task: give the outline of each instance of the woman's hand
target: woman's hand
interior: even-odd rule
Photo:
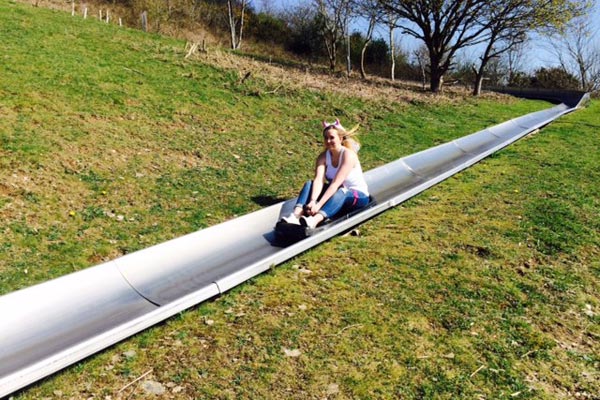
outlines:
[[[317,214],[321,207],[319,206],[318,205],[316,201],[312,200],[307,204],[306,208],[306,212],[309,216],[313,216],[316,214]]]

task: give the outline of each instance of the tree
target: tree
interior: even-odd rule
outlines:
[[[261,13],[273,16],[276,14],[275,8],[273,4],[273,0],[260,0],[259,2],[260,6],[258,7],[261,11]],[[196,1],[200,1],[198,0],[193,0]]]
[[[230,31],[231,48],[234,50],[238,50],[241,45],[243,33],[245,12],[248,4],[248,0],[240,0],[239,2],[235,0],[227,0],[228,24]]]
[[[505,6],[501,5],[502,1],[498,1],[490,4],[483,23],[487,24],[489,33],[478,67],[474,67],[474,80],[473,95],[478,96],[481,92],[482,84],[486,67],[491,60],[514,47],[523,43],[527,37],[528,18],[524,17],[527,11],[520,8],[520,3],[525,3],[529,0],[508,1],[504,1]]]
[[[328,55],[330,71],[334,72],[337,61],[337,45],[344,36],[349,34],[348,27],[350,20],[351,7],[350,6],[350,0],[315,0],[318,12],[320,25],[320,32],[323,38]]]
[[[352,0],[352,5],[355,9],[357,15],[362,17],[368,20],[368,27],[366,36],[361,50],[360,67],[360,71],[362,79],[366,79],[366,74],[364,66],[367,48],[372,42],[374,30],[377,24],[381,19],[381,9],[378,5],[378,0]]]
[[[564,71],[577,76],[581,84],[580,89],[590,92],[600,90],[600,45],[598,41],[598,29],[594,28],[589,16],[583,16],[573,20],[566,28],[563,32],[559,32],[552,36],[552,48],[558,59],[560,64]]]
[[[377,38],[372,41],[367,50],[365,54],[365,63],[383,68],[387,68],[390,51],[388,44],[383,38]]]
[[[352,17],[350,3],[348,0],[347,5],[347,10],[342,21],[342,27],[346,42],[346,66],[347,76],[349,77],[352,71],[351,56],[351,52],[350,27],[350,21]]]
[[[260,41],[272,44],[284,44],[289,42],[291,32],[284,20],[268,13],[261,12],[255,15],[251,14],[249,16],[246,30],[247,34]]]
[[[531,86],[535,88],[556,89],[575,89],[579,88],[580,83],[575,76],[567,72],[561,67],[544,68],[542,67],[536,71],[531,83]]]
[[[376,73],[380,75],[385,68],[387,68],[389,56],[389,48],[387,43],[383,38],[371,39],[369,46],[365,47],[364,45],[367,40],[360,31],[354,31],[351,36],[351,47],[352,63],[359,65],[362,63],[362,65],[365,70],[370,67],[372,73]],[[366,76],[362,78],[366,80]]]
[[[530,87],[534,80],[535,79],[524,72],[520,71],[515,71],[509,76],[510,80],[507,82],[508,86],[523,88]]]
[[[418,48],[418,49],[413,51],[413,56],[419,69],[423,87],[425,89],[427,82],[428,73],[426,72],[429,70],[428,57],[428,49],[423,45]]]
[[[395,80],[396,60],[396,48],[394,31],[397,23],[399,19],[391,13],[388,12],[386,16],[385,21],[387,25],[389,34],[390,52],[391,65],[390,66],[390,78],[393,82]]]
[[[319,33],[320,27],[320,19],[314,7],[303,5],[300,5],[287,11],[281,16],[287,25],[290,31],[290,37],[286,45],[287,50],[301,56],[308,57],[311,61],[316,59],[325,52],[323,45],[322,38]]]
[[[164,24],[168,23],[170,17],[170,13],[173,5],[164,1],[154,0],[137,0],[131,2],[131,8],[139,10],[138,15],[145,11],[146,12],[151,25],[150,30],[160,32]]]
[[[369,18],[369,23],[368,27],[366,40],[365,40],[361,50],[360,65],[360,72],[362,79],[366,79],[365,66],[364,68],[365,60],[365,56],[368,45],[371,43],[375,26],[377,21],[375,16],[371,15]]]
[[[504,53],[502,57],[504,58],[505,64],[507,68],[505,80],[506,78],[506,85],[511,86],[522,86],[523,80],[523,60],[525,45],[525,43],[517,44],[518,45],[513,46]]]
[[[460,53],[455,57],[455,61],[452,70],[448,74],[450,79],[454,80],[456,83],[460,83],[468,88],[474,79],[476,68],[474,67],[475,63],[472,56],[465,51]]]
[[[475,71],[474,95],[479,95],[486,67],[490,61],[513,48],[525,42],[529,32],[536,30],[559,29],[567,22],[584,11],[587,6],[587,2],[564,0],[496,0],[488,3],[482,14],[481,25],[487,27],[485,33],[485,44],[478,67]]]
[[[483,0],[414,0],[410,1],[398,0],[379,0],[383,7],[399,18],[398,24],[402,32],[412,36],[422,41],[427,49],[429,61],[430,89],[433,92],[441,92],[443,85],[444,76],[451,67],[453,58],[457,51],[462,48],[480,43],[488,25],[480,23],[488,2]]]

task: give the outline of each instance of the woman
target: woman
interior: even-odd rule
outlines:
[[[366,206],[369,201],[369,192],[357,154],[359,144],[351,137],[357,128],[347,132],[336,118],[335,123],[331,124],[323,122],[324,129],[323,134],[325,149],[318,157],[316,162],[315,175],[312,181],[306,182],[299,195],[294,211],[288,216],[283,218],[284,222],[303,225],[310,228],[314,228],[327,218],[332,218],[343,209],[347,211]]]

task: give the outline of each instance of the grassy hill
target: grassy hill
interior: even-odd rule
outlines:
[[[593,398],[599,391],[599,192],[599,102],[572,114],[397,208],[361,226],[361,236],[338,237],[213,301],[207,302],[25,390],[14,398],[145,398],[143,381],[161,382],[169,398],[510,398]],[[320,120],[340,117],[346,125],[361,124],[361,160],[367,169],[548,105],[496,96],[474,100],[457,91],[438,96],[285,70],[272,74],[272,67],[215,49],[187,59],[184,42],[6,1],[0,3],[0,41],[3,45],[0,66],[0,179],[0,295],[227,220],[293,195],[309,174],[320,145]],[[122,388],[150,370],[137,384]]]

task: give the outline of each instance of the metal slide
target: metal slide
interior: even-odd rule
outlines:
[[[338,220],[306,239],[286,247],[274,246],[274,226],[282,214],[290,211],[295,203],[293,199],[134,253],[129,254],[114,260],[0,297],[0,397],[7,395],[192,306],[220,294],[286,260],[397,205],[559,117],[576,109],[580,104],[563,104],[526,115],[441,145],[419,152],[366,172],[366,178],[375,204],[348,218]]]

